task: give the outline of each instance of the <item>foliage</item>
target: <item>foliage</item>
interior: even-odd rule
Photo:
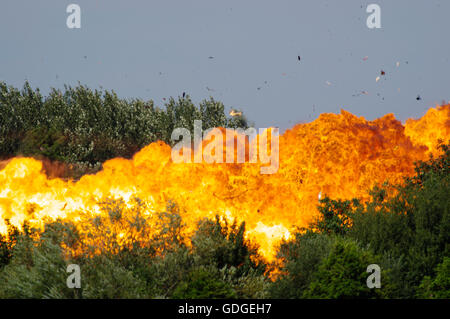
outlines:
[[[441,145],[443,155],[416,164],[416,175],[406,178],[402,184],[396,185],[385,184],[373,188],[370,192],[371,200],[363,204],[356,200],[333,200],[326,197],[319,202],[319,218],[306,229],[299,231],[294,238],[280,246],[278,257],[282,260],[281,274],[270,288],[270,296],[276,298],[347,298],[352,297],[375,298],[439,298],[447,295],[449,290],[446,284],[449,277],[447,267],[450,243],[449,182],[449,158],[450,153],[448,145]],[[382,270],[382,288],[375,291],[368,291],[363,279],[368,277],[365,268],[376,259]],[[330,246],[334,247],[330,254]]]
[[[395,274],[391,276],[393,286],[389,297],[400,298],[412,298],[423,277],[434,275],[436,266],[446,257],[450,256],[450,204],[448,194],[450,194],[449,181],[449,149],[444,144],[442,156],[427,162],[421,162],[417,164],[416,169],[417,174],[410,178],[406,178],[404,185],[395,185],[385,186],[384,192],[395,194],[391,196],[379,196],[381,190],[374,190],[372,201],[368,202],[364,208],[354,215],[352,227],[349,236],[365,245],[369,245],[374,252],[385,256],[384,260],[395,266]]]
[[[307,298],[330,298],[334,299],[349,298],[369,298],[376,297],[378,293],[377,289],[371,289],[367,287],[366,282],[368,275],[366,271],[369,264],[379,264],[379,259],[372,254],[370,250],[362,249],[355,241],[347,240],[337,239],[329,255],[322,261],[317,270],[312,281],[303,296]]]
[[[320,206],[319,204],[318,209],[320,214],[318,219],[312,226],[320,232],[331,234],[340,235],[344,235],[350,230],[353,209],[360,206],[359,201],[355,199],[351,201],[349,200],[344,201],[340,199],[337,200],[333,200],[328,197],[319,200]]]
[[[147,206],[136,197],[129,206],[122,200],[109,199],[101,203],[102,214],[96,217],[80,215],[84,222],[76,225],[60,220],[46,224],[42,231],[37,229],[29,230],[24,224],[24,231],[20,232],[9,224],[9,239],[1,238],[3,267],[0,271],[0,279],[3,283],[0,288],[0,297],[5,298],[183,298],[187,296],[194,298],[207,296],[213,298],[251,298],[264,297],[268,280],[264,275],[264,264],[260,260],[256,247],[250,245],[244,238],[245,225],[219,223],[220,218],[202,221],[197,232],[187,239],[178,206],[172,202],[168,203],[165,211],[152,215],[146,214]],[[78,264],[81,270],[81,288],[69,289],[66,284],[68,264]],[[186,242],[193,242],[190,248]]]
[[[133,298],[148,298],[147,286],[144,280],[125,267],[115,258],[109,258],[103,254],[86,260],[86,262],[83,266],[82,283],[82,297],[92,299],[115,299],[120,298],[124,299]]]
[[[19,229],[6,222],[7,235],[0,235],[0,298],[327,298],[450,298],[450,205],[449,196],[450,145],[442,144],[442,155],[416,164],[416,174],[398,185],[384,184],[370,190],[370,200],[364,203],[357,200],[322,198],[318,205],[319,218],[306,228],[292,232],[291,240],[280,243],[275,264],[268,264],[258,253],[258,247],[245,238],[245,223],[230,222],[220,216],[199,221],[195,229],[186,229],[182,217],[183,213],[175,203],[168,201],[166,209],[159,212],[150,211],[145,202],[136,197],[130,200],[107,199],[100,203],[100,214],[78,211],[81,221],[76,224],[62,220],[48,222],[41,230],[31,229],[25,224]],[[53,91],[46,97],[26,83],[21,91],[0,82],[0,157],[23,155],[46,158],[67,163],[67,175],[73,177],[98,170],[106,159],[119,156],[129,157],[148,143],[159,140],[172,144],[171,133],[175,127],[187,127],[192,133],[194,120],[202,120],[203,129],[214,127],[248,127],[245,117],[227,117],[222,103],[209,99],[195,106],[189,96],[169,99],[164,109],[156,107],[152,101],[119,99],[114,92],[93,90],[81,85]],[[82,274],[82,288],[70,289],[66,284],[68,264],[79,264]],[[369,289],[366,284],[368,264],[381,265],[381,289]]]
[[[171,134],[174,128],[182,127],[187,128],[193,133],[193,120],[202,120],[204,129],[215,127],[248,128],[247,120],[242,116],[227,118],[223,104],[211,98],[203,101],[196,107],[188,95],[176,99],[170,98],[163,108],[155,107],[153,100],[145,101],[137,99],[126,100],[120,99],[114,91],[100,90],[92,90],[80,84],[76,87],[65,86],[64,91],[52,89],[48,96],[42,96],[39,89],[33,90],[28,82],[25,82],[23,89],[19,90],[0,81],[0,159],[20,155],[33,156],[39,158],[46,158],[70,164],[65,175],[76,177],[100,168],[100,164],[109,158],[120,157],[129,158],[141,148],[159,139],[172,146]]]
[[[7,219],[7,228],[8,232],[7,235],[4,235],[0,234],[0,269],[4,266],[8,264],[12,258],[12,254],[13,248],[17,242],[17,241],[21,234],[18,228],[13,226],[14,225],[9,224],[9,222]]]
[[[176,299],[199,299],[236,298],[237,296],[230,285],[203,268],[195,269],[189,273],[186,280],[181,282],[175,290],[172,297]]]
[[[175,203],[169,201],[165,210],[149,214],[147,204],[136,197],[127,203],[120,199],[108,199],[100,203],[101,213],[93,216],[84,212],[78,212],[82,222],[75,224],[60,220],[48,223],[42,230],[30,229],[25,223],[20,230],[8,224],[8,235],[0,237],[0,298],[283,298],[449,298],[449,253],[448,148],[443,146],[444,154],[425,163],[418,163],[416,176],[408,178],[400,185],[385,184],[371,191],[372,199],[364,204],[354,201],[323,199],[318,207],[322,217],[305,229],[300,229],[278,247],[277,264],[267,264],[258,253],[257,247],[245,238],[245,223],[230,222],[221,217],[201,220],[196,229],[188,232],[181,217],[183,213]],[[80,266],[82,274],[82,288],[70,289],[66,287],[67,265],[74,263]],[[381,289],[369,289],[366,284],[368,265],[374,263],[381,266]],[[278,267],[275,277],[269,277],[269,271]]]
[[[270,294],[272,298],[301,298],[311,282],[319,264],[329,253],[333,242],[333,238],[326,235],[308,231],[304,233],[297,232],[294,239],[281,244],[279,250],[277,257],[284,262],[280,270],[281,274],[274,283],[270,286]]]
[[[261,275],[265,270],[265,266],[263,262],[258,259],[257,247],[251,243],[244,239],[245,225],[243,221],[238,227],[235,221],[231,226],[226,220],[221,221],[219,216],[217,216],[215,221],[207,219],[203,220],[199,223],[197,231],[192,240],[193,250],[197,258],[196,262],[203,265],[213,265],[219,269],[226,267],[234,267],[236,270],[236,276],[241,276],[248,273],[250,269],[257,270]]]
[[[420,298],[446,299],[450,299],[450,257],[445,257],[442,263],[439,264],[436,269],[436,275],[433,279],[429,276],[425,276],[420,286],[419,287],[417,296]]]
[[[66,272],[66,262],[62,256],[62,251],[61,247],[51,242],[51,240],[45,238],[35,243],[28,235],[21,235],[13,249],[13,256],[9,264],[4,267],[0,274],[0,279],[2,282],[0,289],[0,297],[5,298],[76,298],[78,295],[76,290],[69,289],[66,284],[67,273]]]

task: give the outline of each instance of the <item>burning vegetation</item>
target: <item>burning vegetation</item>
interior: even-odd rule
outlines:
[[[46,226],[57,222],[70,228],[75,236],[60,243],[66,258],[77,258],[84,255],[94,259],[104,254],[118,254],[125,249],[132,251],[136,244],[153,256],[169,251],[174,243],[199,250],[206,255],[211,254],[199,244],[199,238],[208,233],[218,232],[220,240],[239,240],[246,245],[245,258],[231,262],[238,268],[244,264],[250,269],[258,269],[258,264],[288,262],[290,257],[277,250],[280,244],[295,241],[301,229],[306,229],[326,215],[318,207],[319,203],[344,207],[343,212],[361,207],[373,200],[372,188],[387,185],[403,185],[406,177],[414,176],[417,161],[426,161],[430,155],[439,156],[444,152],[437,146],[450,139],[450,104],[432,108],[420,119],[407,121],[404,125],[391,114],[369,121],[345,111],[340,114],[322,114],[313,122],[294,126],[279,137],[279,170],[273,174],[260,174],[261,163],[176,163],[172,162],[170,141],[159,133],[146,132],[155,141],[142,148],[129,158],[119,157],[107,160],[102,165],[101,170],[75,178],[49,177],[43,169],[43,161],[29,157],[14,157],[3,163],[0,173],[0,233],[7,238],[12,236],[8,231],[12,227],[20,233],[36,227],[44,235]],[[162,117],[173,109],[196,115],[208,125],[218,123],[238,127],[238,118],[205,121],[205,108],[224,113],[223,106],[213,101],[205,102],[203,111],[193,108],[188,96],[176,101],[172,99],[167,107],[166,113],[151,106],[148,115]],[[59,99],[71,107],[75,107],[70,101],[80,90],[95,103],[119,103],[115,95],[92,93],[83,87],[62,94],[56,91],[46,101],[36,92],[32,100],[44,110]],[[66,131],[60,136],[50,135],[43,147],[44,151],[61,148],[64,143],[70,145],[71,132]],[[328,251],[335,249],[354,249],[353,244],[340,243],[337,248],[325,240],[319,246]],[[233,132],[236,144],[248,142],[246,152],[253,142]],[[208,270],[197,270],[189,275],[209,280]],[[339,201],[357,199],[358,205],[338,206]],[[398,190],[387,188],[388,196],[398,196]],[[272,269],[273,273],[283,277],[287,272]],[[183,296],[183,286],[178,286],[176,294]],[[144,103],[132,102],[145,110]],[[58,132],[59,128],[53,125],[50,132]],[[220,266],[226,266],[230,261],[222,260]],[[224,156],[229,144],[223,143]],[[317,292],[312,288],[308,291],[313,296]],[[170,128],[180,124],[172,121]],[[168,287],[171,294],[175,288]]]

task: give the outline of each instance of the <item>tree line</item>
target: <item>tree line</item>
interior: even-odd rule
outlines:
[[[163,107],[156,107],[153,100],[129,99],[120,99],[114,91],[92,89],[80,84],[76,87],[66,86],[61,90],[52,88],[48,96],[43,96],[38,89],[33,89],[27,81],[21,90],[0,82],[0,160],[16,156],[32,156],[38,158],[43,158],[68,164],[67,177],[78,177],[83,174],[98,171],[104,161],[116,157],[129,158],[139,150],[152,142],[160,140],[172,146],[171,134],[175,128],[181,127],[189,129],[193,135],[193,120],[202,120],[203,130],[216,127],[247,128],[248,124],[245,116],[227,116],[224,104],[211,98],[201,101],[198,105],[194,104],[188,94],[177,98],[170,97]]]

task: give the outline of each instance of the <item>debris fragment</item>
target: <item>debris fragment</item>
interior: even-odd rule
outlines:
[[[298,55],[298,61],[302,60],[301,59],[300,55],[299,57]]]
[[[380,74],[383,76],[385,75],[385,71],[381,70]]]
[[[378,82],[380,80],[380,76],[377,76],[376,78],[376,82]]]
[[[229,114],[229,115],[234,117],[235,116],[242,116],[242,112],[234,110],[235,109],[232,109]]]
[[[368,56],[365,56],[363,59],[363,61],[367,61],[368,60]]]
[[[362,94],[367,95],[368,95],[368,92],[366,91],[361,91],[361,92],[357,94],[353,94],[352,96],[354,97],[358,97],[362,95]]]
[[[418,99],[418,101],[422,99],[419,94],[416,98],[417,101]]]

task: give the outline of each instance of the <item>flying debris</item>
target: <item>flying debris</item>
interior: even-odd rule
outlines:
[[[185,98],[185,92],[183,92],[182,97]]]
[[[383,102],[385,99],[385,98],[380,96],[382,95],[379,93],[377,93],[377,96],[382,98]]]
[[[381,70],[380,74],[383,76],[385,75],[385,71]]]
[[[416,98],[417,101],[418,99],[418,101],[422,99],[419,94]]]
[[[376,82],[378,82],[380,80],[380,76],[377,76],[376,78]]]
[[[242,112],[241,111],[237,111],[233,109],[232,109],[229,114],[229,115],[234,117],[235,116],[242,116]]]
[[[361,91],[361,92],[357,94],[354,94],[351,96],[356,97],[363,95],[361,94],[368,95],[368,92],[366,91]]]
[[[209,91],[213,91],[215,90],[208,87],[205,88]]]
[[[210,59],[214,59],[214,57],[212,56],[207,57]]]
[[[298,61],[301,61],[301,57],[299,55],[298,57]]]
[[[367,61],[368,60],[368,56],[365,56],[363,59],[363,61]]]

